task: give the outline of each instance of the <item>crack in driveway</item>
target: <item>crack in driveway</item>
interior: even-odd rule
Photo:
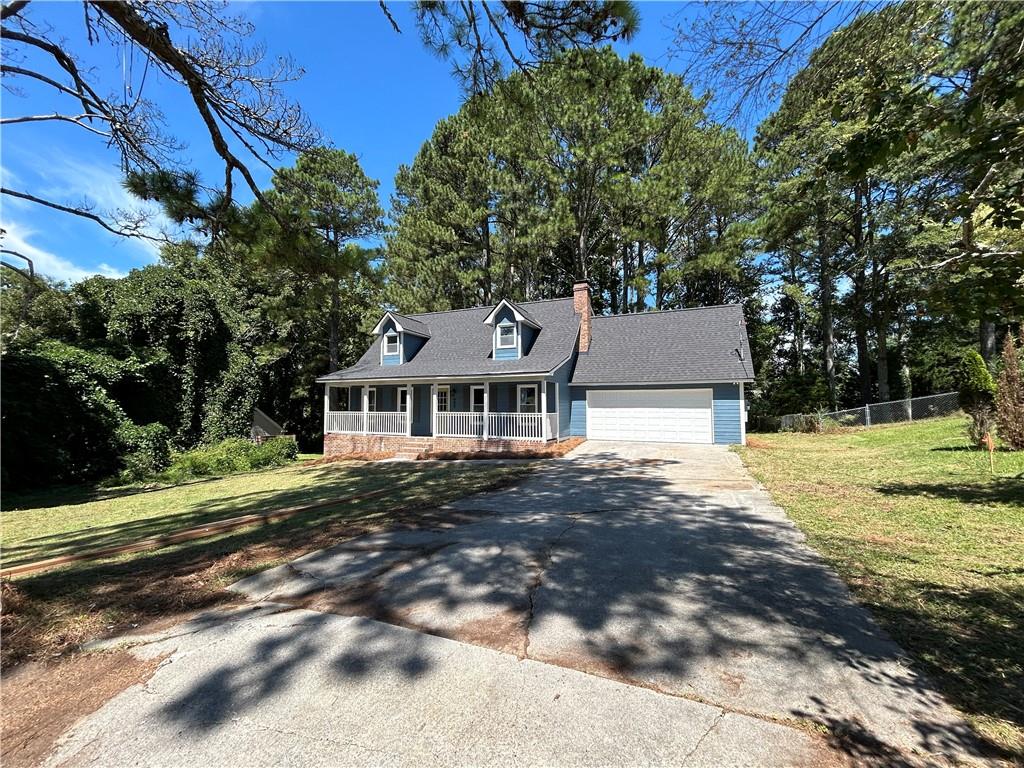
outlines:
[[[537,594],[542,586],[545,573],[553,560],[555,550],[566,535],[578,524],[583,513],[570,513],[571,522],[550,541],[539,557],[535,559],[534,564],[535,574],[528,586],[528,608],[523,630],[524,636],[520,658],[529,658],[530,634],[535,616],[535,602]]]

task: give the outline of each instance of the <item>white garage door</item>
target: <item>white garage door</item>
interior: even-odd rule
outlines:
[[[712,389],[693,390],[592,390],[587,393],[587,436],[591,439],[695,443],[713,443]]]

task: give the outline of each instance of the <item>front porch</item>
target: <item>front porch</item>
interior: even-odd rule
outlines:
[[[466,383],[462,382],[418,382],[406,384],[328,384],[325,393],[324,434],[452,438],[506,443],[510,441],[545,442],[559,438],[559,411],[555,383],[541,380]]]

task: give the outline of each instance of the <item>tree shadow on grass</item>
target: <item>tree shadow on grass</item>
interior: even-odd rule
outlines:
[[[966,504],[1003,504],[1024,506],[1024,479],[1016,478],[998,478],[987,482],[969,483],[944,482],[928,483],[891,483],[878,486],[876,490],[885,495],[904,496],[921,496],[951,500]]]
[[[7,566],[35,560],[124,544],[161,536],[183,529],[249,514],[269,512],[289,507],[322,502],[389,488],[396,494],[406,494],[415,500],[423,498],[422,490],[416,487],[420,478],[437,468],[400,469],[395,465],[376,464],[358,467],[327,465],[302,469],[307,482],[299,487],[277,491],[260,491],[212,497],[191,505],[187,510],[174,509],[164,514],[40,536],[4,546],[4,561]],[[314,512],[299,513],[309,516]],[[327,510],[333,515],[337,510]]]

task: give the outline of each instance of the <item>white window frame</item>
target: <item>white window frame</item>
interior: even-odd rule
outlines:
[[[538,386],[535,382],[531,384],[518,384],[516,390],[516,413],[540,413]],[[522,411],[522,397],[521,393],[523,389],[532,389],[534,396],[534,411]]]
[[[436,409],[438,413],[446,413],[451,411],[451,393],[449,385],[438,385],[436,388]],[[441,409],[441,393],[444,392],[445,407]]]
[[[384,353],[386,356],[397,355],[401,354],[401,335],[396,331],[389,331],[384,334]],[[391,342],[389,340],[393,338],[394,340],[394,348],[393,352],[389,347]]]
[[[483,397],[484,391],[484,385],[471,385],[469,389],[470,393],[469,411],[479,413],[483,413],[485,409],[485,398]],[[481,406],[479,412],[475,408],[475,395],[477,392],[481,392]]]
[[[402,386],[398,388],[398,411],[408,413],[409,393],[408,388]]]
[[[377,387],[367,387],[367,408],[368,412],[376,412],[377,408]]]
[[[518,324],[506,321],[503,321],[496,326],[496,337],[495,339],[496,349],[514,349],[518,348]],[[511,343],[502,343],[502,329],[511,327],[512,331]]]

